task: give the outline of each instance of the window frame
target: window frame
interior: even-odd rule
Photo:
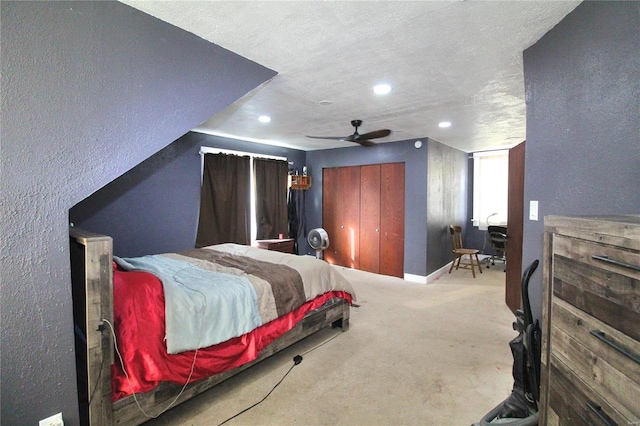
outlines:
[[[472,224],[480,230],[485,231],[489,225],[498,225],[507,226],[508,204],[508,170],[509,166],[508,149],[503,150],[483,151],[473,153],[473,188],[472,211]],[[496,161],[503,161],[504,163],[500,170],[495,168]],[[488,200],[493,200],[494,205],[490,209],[485,205]],[[486,194],[490,187],[492,192],[491,196]],[[488,167],[489,163],[493,167]],[[497,206],[495,203],[498,198]]]
[[[204,154],[224,154],[250,157],[250,163],[249,167],[250,173],[250,217],[251,221],[250,226],[250,244],[255,247],[257,238],[256,200],[256,192],[254,176],[253,162],[255,158],[259,158],[288,161],[287,157],[278,156],[246,152],[235,150],[226,149],[211,147],[201,146],[199,153],[201,160],[201,186],[204,172]]]

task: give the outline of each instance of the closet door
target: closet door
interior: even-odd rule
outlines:
[[[324,259],[329,263],[334,264],[338,264],[335,249],[338,242],[337,230],[341,220],[339,216],[340,208],[339,186],[337,183],[338,174],[335,168],[323,169],[323,227],[328,234],[330,243],[328,249],[324,251]]]
[[[352,268],[359,269],[358,254],[359,250],[360,206],[360,167],[341,167],[323,170],[323,226],[329,235],[330,245],[324,254],[327,262]]]
[[[401,277],[404,277],[404,236],[405,198],[405,163],[389,163],[381,165],[380,196],[380,263],[379,274]]]
[[[339,182],[341,191],[342,205],[342,222],[340,226],[340,239],[341,245],[339,246],[341,257],[343,261],[342,265],[350,268],[359,269],[359,254],[360,214],[361,203],[360,200],[360,169],[357,167],[341,167],[339,173]]]
[[[330,245],[324,256],[325,260],[330,263],[371,272],[400,277],[404,277],[404,220],[405,172],[404,163],[370,165],[323,169],[323,226],[329,235]]]
[[[376,273],[380,273],[380,212],[381,208],[380,197],[381,169],[380,165],[361,166],[360,193],[360,250],[359,257],[360,269],[366,271]]]

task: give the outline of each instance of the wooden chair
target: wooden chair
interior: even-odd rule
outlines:
[[[462,234],[462,230],[460,226],[450,225],[449,228],[452,239],[453,251],[454,258],[448,273],[452,271],[454,266],[457,268],[471,269],[473,277],[475,278],[475,269],[476,265],[480,273],[482,273],[482,271],[478,255],[479,250],[476,249],[464,248]],[[462,261],[464,256],[469,256],[469,262]]]

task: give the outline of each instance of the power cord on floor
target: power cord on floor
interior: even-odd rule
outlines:
[[[229,418],[218,424],[220,426],[243,414],[248,411],[257,406],[267,399],[271,394],[284,380],[294,367],[300,364],[303,359],[303,355],[307,354],[328,343],[342,334],[339,333],[322,343],[312,348],[305,352],[301,355],[297,355],[292,358],[294,363],[279,381],[273,387],[268,393],[268,394],[259,401],[250,406],[246,408]]]
[[[275,386],[270,390],[268,394],[259,401],[241,411],[217,425],[220,426],[239,416],[260,404],[281,384],[294,367],[302,362],[303,358],[301,355],[296,355],[293,359],[294,363]]]

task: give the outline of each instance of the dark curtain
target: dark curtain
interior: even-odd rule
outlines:
[[[255,158],[254,161],[254,173],[256,196],[256,208],[257,240],[278,238],[279,234],[288,235],[287,200],[288,174],[288,166],[287,161]]]
[[[200,247],[229,242],[247,245],[250,244],[250,180],[250,158],[223,154],[204,154],[204,163],[203,180],[201,192],[200,214],[196,242],[196,247]]]
[[[305,190],[295,190],[289,187],[288,202],[289,238],[294,238],[294,252],[297,254],[301,254],[307,246],[299,247],[299,240],[306,239],[306,228],[304,212],[305,210]]]

